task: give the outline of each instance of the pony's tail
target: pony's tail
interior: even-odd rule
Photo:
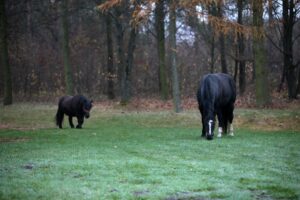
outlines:
[[[60,127],[58,128],[62,128],[62,124],[64,116],[64,114],[61,110],[61,105],[62,99],[59,100],[59,101],[57,113],[56,112],[55,119],[56,125]]]
[[[56,125],[60,127],[60,129],[63,121],[64,116],[62,112],[58,109],[58,110],[55,117]]]

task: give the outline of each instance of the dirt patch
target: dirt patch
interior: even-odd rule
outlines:
[[[33,127],[35,128],[31,127],[16,127],[16,125],[10,124],[0,124],[0,131],[1,129],[6,130],[12,130],[23,131],[27,131],[36,130],[42,128],[49,128],[47,127]]]
[[[118,109],[126,110],[131,111],[149,111],[173,110],[173,100],[171,99],[164,101],[158,97],[154,97],[144,98],[135,97],[130,100],[130,102],[124,105],[120,104],[119,100],[112,101],[106,100],[99,101],[94,103],[94,105],[103,110]],[[270,109],[300,109],[300,99],[292,100],[287,99],[283,94],[279,94],[275,92],[271,93],[272,99],[269,105],[264,107]],[[255,95],[251,93],[247,95],[241,96],[237,96],[237,99],[235,103],[235,108],[257,108],[255,100]],[[193,98],[182,98],[181,103],[183,110],[189,110],[198,109],[198,104],[197,100],[194,96]]]
[[[196,194],[192,192],[178,192],[180,193],[176,193],[176,194],[169,197],[165,198],[165,200],[206,200],[208,199],[201,196],[198,194]]]
[[[148,190],[144,190],[140,191],[134,191],[133,194],[138,197],[146,195],[150,193],[150,191]]]
[[[30,140],[30,138],[22,137],[0,137],[0,143],[11,143],[22,142],[26,142]]]
[[[234,119],[234,123],[236,127],[243,127],[248,128],[253,130],[257,130],[274,131],[287,130],[300,131],[300,117],[291,118],[291,117],[286,118],[266,117],[256,117],[258,118],[253,117],[249,118],[245,117],[237,117],[235,118]]]
[[[28,170],[33,170],[34,166],[33,164],[29,163],[30,164],[23,165],[22,168]]]
[[[9,129],[11,127],[7,124],[0,124],[0,129]]]

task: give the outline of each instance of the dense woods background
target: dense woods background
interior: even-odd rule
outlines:
[[[51,101],[64,94],[80,93],[92,97],[97,100],[106,99],[116,99],[125,104],[133,97],[143,98],[148,97],[156,97],[165,100],[173,98],[176,111],[180,111],[182,98],[194,98],[200,77],[208,72],[225,72],[233,75],[238,86],[238,95],[243,96],[253,93],[258,106],[268,105],[275,90],[288,99],[295,99],[300,92],[300,0],[194,0],[190,1],[160,0],[112,0],[108,1],[94,0],[32,0],[14,1],[2,0],[0,7],[1,66],[0,75],[0,96],[4,104],[10,104],[14,101],[33,101],[42,100]]]

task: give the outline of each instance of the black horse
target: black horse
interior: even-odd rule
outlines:
[[[77,117],[78,123],[79,124],[75,127],[78,128],[82,128],[82,125],[84,121],[84,117],[88,119],[90,115],[90,111],[92,107],[92,100],[89,100],[85,97],[81,95],[78,95],[74,96],[64,96],[59,99],[58,105],[58,109],[56,115],[56,125],[60,128],[62,128],[62,124],[63,120],[65,114],[69,116],[69,123],[72,129],[73,127],[74,129],[74,123],[73,125],[72,117]]]
[[[228,123],[230,123],[230,135],[233,136],[233,125],[232,127],[234,105],[236,98],[236,88],[235,83],[233,79],[230,75],[221,73],[214,74],[208,74],[203,77],[200,83],[199,88],[197,93],[197,97],[199,108],[202,118],[202,137],[205,137],[209,140],[213,139],[214,131],[215,120],[215,116],[217,115],[219,124],[218,137],[222,137],[223,129],[226,134],[227,132]]]

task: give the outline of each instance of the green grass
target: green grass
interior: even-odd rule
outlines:
[[[242,124],[236,125],[236,136],[208,141],[200,138],[200,116],[196,110],[178,114],[166,111],[154,112],[138,112],[114,109],[110,110],[95,107],[91,118],[85,122],[82,130],[70,129],[65,121],[63,130],[56,128],[53,121],[56,107],[49,105],[42,105],[34,106],[26,104],[20,104],[9,107],[0,108],[0,124],[6,129],[0,129],[0,199],[300,199],[300,131],[292,128],[278,131],[269,131],[252,129]],[[293,119],[299,116],[299,111],[277,111],[237,110],[235,115],[245,121],[253,117],[253,113],[261,113],[257,116],[261,119],[267,116],[280,120]]]

